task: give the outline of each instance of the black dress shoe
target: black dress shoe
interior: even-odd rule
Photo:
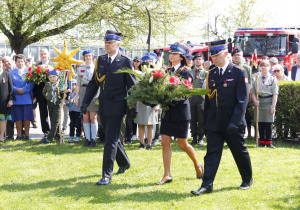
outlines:
[[[193,195],[197,195],[198,196],[204,194],[213,192],[212,191],[212,190],[207,188],[201,187],[201,188],[195,191],[191,191],[191,192]]]
[[[118,172],[117,171],[116,175],[122,174],[127,170],[130,168],[130,164],[124,166],[120,166]]]
[[[16,140],[22,140],[22,136],[18,136],[17,135]]]
[[[261,143],[259,143],[258,147],[265,147],[265,144]]]
[[[253,179],[251,177],[250,181],[243,181],[239,188],[243,190],[246,190],[250,188],[250,187],[253,183]]]
[[[92,141],[86,140],[84,145],[82,146],[87,147],[89,147],[91,142]]]
[[[96,141],[93,139],[92,139],[89,146],[91,147],[95,147],[96,145]]]
[[[170,176],[166,181],[162,182],[155,183],[155,185],[161,185],[172,182],[172,177]]]
[[[196,174],[197,179],[202,179],[203,175],[203,167],[201,163],[199,163],[202,173],[202,176],[200,177],[199,178]]]
[[[108,185],[111,181],[111,179],[109,178],[102,178],[95,184],[98,185]]]

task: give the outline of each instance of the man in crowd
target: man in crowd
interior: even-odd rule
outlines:
[[[206,131],[207,143],[207,152],[204,158],[204,167],[203,182],[200,189],[190,192],[195,195],[200,195],[212,192],[213,190],[213,184],[219,165],[221,159],[224,142],[226,141],[229,148],[230,149],[242,177],[242,183],[239,188],[244,190],[249,189],[253,181],[252,176],[252,168],[249,154],[245,144],[244,131],[246,124],[244,117],[249,99],[249,89],[247,72],[239,67],[228,61],[227,55],[228,55],[226,40],[212,41],[209,46],[209,52],[215,67],[210,70],[206,83],[208,88],[211,90],[210,94],[205,96],[204,115],[204,123]]]
[[[194,145],[198,144],[202,146],[204,146],[203,135],[204,137],[203,118],[203,113],[204,101],[203,97],[199,95],[197,95],[189,97],[190,103],[191,117],[190,124],[191,132],[193,139],[190,145]],[[204,58],[202,54],[200,53],[199,53],[193,56],[194,68],[192,69],[193,77],[193,88],[202,88],[204,80],[206,79],[207,72],[203,67],[204,62]]]
[[[284,70],[284,73],[287,77],[288,75],[288,66],[284,65],[284,59],[283,58],[279,58],[278,60],[278,64],[282,65],[282,66]]]
[[[46,83],[40,83],[39,85],[35,85],[35,86],[33,89],[33,93],[36,98],[39,105],[40,117],[42,131],[44,134],[44,138],[47,138],[47,135],[50,131],[50,127],[48,117],[48,110],[47,101],[42,92],[44,88],[45,84]],[[40,55],[41,61],[36,65],[49,65],[49,53],[47,49],[41,49],[40,51]]]
[[[273,74],[273,67],[278,64],[278,59],[275,57],[271,57],[269,61],[271,66],[271,67],[269,71],[272,76]]]
[[[294,81],[299,81],[300,79],[300,53],[298,53],[296,59],[296,65],[293,66],[291,72],[291,79]]]
[[[125,68],[133,69],[133,62],[127,57],[118,52],[121,40],[121,33],[115,31],[107,30],[104,40],[105,40],[105,49],[107,54],[99,56],[96,62],[95,71],[92,79],[87,86],[86,92],[81,105],[81,110],[83,114],[86,113],[88,106],[98,90],[98,85],[100,85],[99,108],[99,114],[101,118],[101,124],[103,125],[105,132],[105,143],[103,156],[102,177],[96,184],[99,185],[107,185],[111,182],[114,164],[115,159],[120,168],[116,174],[121,174],[130,168],[130,163],[122,144],[119,139],[120,135],[121,123],[124,115],[126,114],[133,119],[137,113],[128,111],[127,103],[125,99],[127,92],[136,82],[135,78],[130,74],[124,73],[114,74],[119,70]]]

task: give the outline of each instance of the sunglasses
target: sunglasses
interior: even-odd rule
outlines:
[[[274,72],[280,72],[280,70],[274,70]]]

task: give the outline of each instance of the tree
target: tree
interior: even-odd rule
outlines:
[[[219,39],[224,39],[229,36],[233,36],[233,34],[237,28],[262,27],[269,19],[268,13],[261,14],[257,15],[255,12],[257,6],[258,0],[239,0],[232,3],[225,9],[223,15],[218,12],[214,15],[214,24],[208,24],[203,28],[204,34],[207,38],[207,36]]]
[[[80,33],[87,37],[103,36],[104,31],[109,28],[121,31],[125,35],[124,40],[126,41],[141,38],[143,35],[148,34],[148,19],[145,8],[147,6],[153,19],[153,30],[153,36],[160,36],[161,32],[161,27],[166,27],[171,35],[175,30],[173,26],[180,21],[186,19],[194,13],[186,12],[195,10],[193,1],[189,0],[188,3],[183,3],[177,0],[145,0],[124,0],[120,1],[102,0],[90,0],[86,1],[78,0],[3,0],[0,17],[0,29],[8,39],[11,47],[16,53],[23,53],[24,48],[28,45],[36,42],[48,37],[58,35],[72,35]],[[162,24],[160,16],[164,15],[164,25]],[[186,10],[182,10],[181,4]],[[172,6],[176,3],[176,7]]]

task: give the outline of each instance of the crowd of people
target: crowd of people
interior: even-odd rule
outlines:
[[[0,67],[0,97],[1,101],[0,118],[0,141],[7,139],[14,139],[14,125],[16,126],[17,134],[16,140],[30,140],[30,123],[36,128],[35,108],[39,105],[40,123],[44,136],[40,143],[46,144],[61,139],[58,128],[59,124],[59,117],[63,117],[62,129],[66,130],[68,117],[70,121],[69,143],[79,142],[83,135],[85,140],[84,147],[95,147],[98,133],[99,142],[105,143],[103,158],[103,174],[97,185],[108,185],[111,181],[114,159],[120,167],[117,174],[121,174],[130,168],[130,163],[123,146],[124,143],[130,144],[132,140],[140,139],[139,149],[151,150],[154,145],[161,139],[163,151],[164,173],[162,180],[155,184],[160,185],[172,182],[170,166],[172,153],[171,146],[172,137],[177,140],[179,147],[187,154],[194,164],[197,179],[204,179],[200,189],[191,193],[198,195],[211,192],[213,188],[213,183],[221,158],[224,141],[226,141],[233,155],[243,180],[240,189],[248,189],[253,182],[251,163],[244,137],[244,129],[248,127],[248,136],[251,135],[251,121],[252,117],[249,111],[250,107],[248,103],[250,94],[253,102],[259,109],[255,109],[254,120],[259,122],[260,147],[275,148],[272,143],[272,127],[278,95],[278,88],[277,81],[289,80],[287,68],[280,59],[264,56],[259,66],[259,72],[253,72],[243,55],[241,48],[237,47],[229,54],[225,40],[210,42],[210,54],[213,64],[204,61],[204,56],[200,53],[189,55],[188,48],[177,42],[170,47],[169,56],[169,63],[163,68],[165,72],[192,80],[193,88],[204,88],[212,90],[207,96],[193,96],[176,102],[163,115],[159,105],[153,105],[142,102],[138,103],[136,109],[128,109],[125,97],[129,89],[138,82],[135,77],[130,74],[113,74],[118,70],[124,67],[140,72],[143,65],[155,66],[156,62],[162,59],[162,52],[159,48],[153,52],[145,54],[142,58],[136,57],[132,60],[123,54],[120,47],[121,33],[108,30],[105,36],[105,44],[106,54],[100,56],[96,59],[91,50],[87,49],[83,53],[83,65],[77,64],[75,68],[76,76],[72,81],[72,88],[61,90],[59,83],[59,72],[52,70],[47,73],[48,81],[37,85],[24,80],[24,75],[28,73],[28,69],[31,65],[30,59],[26,59],[24,55],[20,54],[14,56],[12,61],[9,56],[1,58]],[[207,139],[207,153],[204,159],[204,167],[198,160],[193,145],[204,146],[204,135]],[[300,80],[300,52],[297,56],[297,63],[292,69],[291,76],[292,80]],[[36,65],[50,65],[48,49],[41,49],[40,54],[41,61],[36,62]],[[189,129],[192,137],[191,146],[188,141]],[[67,101],[61,100],[66,94]]]

